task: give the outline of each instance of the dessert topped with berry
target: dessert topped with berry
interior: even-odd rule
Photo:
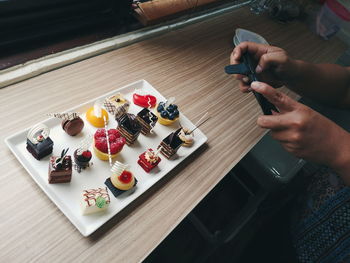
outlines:
[[[72,169],[72,163],[71,156],[66,154],[68,153],[69,148],[65,149],[63,149],[60,156],[51,156],[49,164],[49,174],[48,181],[50,184],[59,183],[66,183],[71,181]]]
[[[121,194],[125,191],[132,189],[137,183],[137,181],[132,172],[128,170],[128,165],[124,164],[120,162],[116,161],[113,166],[111,170],[112,174],[111,177],[106,180],[105,183],[107,186],[111,191],[115,197],[116,197]]]
[[[27,135],[27,139],[26,148],[33,156],[35,159],[39,160],[48,155],[52,153],[53,149],[53,142],[49,136],[50,132],[50,130],[46,125],[42,124],[39,124],[30,129]]]
[[[147,172],[149,172],[158,165],[161,160],[161,159],[158,154],[159,151],[156,151],[156,152],[151,149],[149,149],[143,153],[139,156],[138,164]]]
[[[94,106],[89,108],[86,113],[86,118],[90,124],[96,127],[100,128],[104,127],[107,122],[108,124],[108,112],[104,109],[102,109],[101,104],[98,100],[97,102],[95,102]]]
[[[126,142],[125,138],[121,136],[120,132],[116,129],[109,129],[106,133],[106,129],[99,129],[95,132],[94,137],[94,141],[93,146],[94,152],[97,157],[102,160],[109,160],[109,157],[114,158],[123,148]]]
[[[145,92],[141,90],[137,90],[133,95],[133,103],[137,105],[146,108],[153,108],[156,104],[157,100],[155,96],[149,94],[145,94]]]
[[[159,123],[163,125],[170,125],[176,121],[179,117],[179,112],[178,107],[177,105],[172,103],[169,101],[165,102],[161,102],[157,105],[156,114],[158,118]]]

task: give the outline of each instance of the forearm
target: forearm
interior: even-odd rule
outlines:
[[[293,60],[293,71],[294,73],[287,82],[287,86],[299,94],[326,104],[343,108],[350,108],[350,69],[333,64],[313,64],[298,60]]]

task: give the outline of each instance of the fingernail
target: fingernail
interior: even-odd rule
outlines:
[[[252,92],[252,88],[249,87],[247,90],[250,92],[251,90]]]
[[[260,65],[257,66],[255,71],[257,72],[255,73],[261,73],[262,71],[262,69]]]
[[[248,83],[249,82],[249,78],[248,77],[244,77],[243,76],[242,81]]]
[[[262,87],[261,86],[260,82],[256,81],[255,81],[251,83],[251,88],[256,89],[254,90],[258,90]]]

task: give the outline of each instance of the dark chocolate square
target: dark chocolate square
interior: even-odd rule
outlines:
[[[49,137],[40,142],[36,143],[38,144],[33,144],[28,138],[27,141],[27,145],[26,147],[29,152],[33,155],[33,157],[39,160],[52,153],[53,149],[53,142]]]

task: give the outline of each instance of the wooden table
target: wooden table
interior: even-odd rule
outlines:
[[[238,26],[262,34],[272,44],[283,47],[294,57],[316,62],[326,61],[333,62],[344,51],[344,45],[337,40],[323,41],[310,33],[307,27],[299,22],[283,25],[272,21],[265,17],[252,15],[248,9],[244,8],[220,16],[173,32],[58,69],[0,90],[0,121],[1,125],[0,170],[1,207],[0,214],[0,257],[3,262],[125,262],[137,262],[145,258],[255,144],[265,132],[256,126],[256,118],[260,113],[260,109],[251,94],[241,94],[238,90],[236,81],[224,73],[223,68],[229,61],[234,31]],[[207,110],[213,118],[201,129],[208,137],[208,144],[200,149],[132,205],[115,217],[90,237],[84,238],[39,188],[3,143],[4,138],[16,132],[39,122],[50,112],[59,112],[139,79],[146,79],[166,97],[175,96],[184,114],[194,122]]]

